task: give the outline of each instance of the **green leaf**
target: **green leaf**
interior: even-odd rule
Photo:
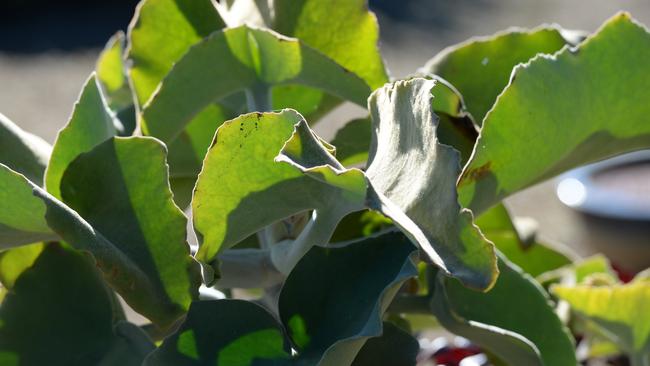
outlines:
[[[628,284],[620,284],[609,286],[599,286],[583,285],[569,286],[557,285],[552,287],[552,292],[561,299],[567,301],[575,312],[590,321],[602,330],[602,334],[617,345],[632,358],[632,365],[647,365],[650,360],[650,322],[647,318],[647,306],[650,301],[650,284],[647,279],[638,277]]]
[[[532,238],[527,241],[522,241],[519,234],[511,220],[509,212],[502,203],[493,207],[481,215],[475,222],[480,227],[481,231],[489,240],[495,244],[496,248],[512,262],[522,269],[531,276],[536,277],[543,273],[557,269],[572,263],[570,256],[559,251]]]
[[[347,69],[360,76],[373,89],[378,88],[388,81],[387,73],[378,47],[379,35],[379,28],[376,17],[368,8],[366,0],[337,0],[325,2],[321,0],[276,0],[273,4],[274,11],[273,28],[281,34],[298,38],[306,44],[320,51]]]
[[[240,300],[218,300],[214,301],[199,301],[193,303],[184,322],[178,331],[166,339],[161,346],[146,359],[144,366],[178,366],[211,365],[246,366],[258,365],[265,360],[279,360],[288,359],[290,355],[282,329],[273,316],[260,306],[248,301]]]
[[[52,149],[50,145],[39,137],[26,132],[21,129],[6,117],[0,113],[0,163],[6,165],[17,172],[22,174],[32,181],[39,185],[42,185],[45,168],[49,159]]]
[[[446,48],[428,62],[419,72],[438,75],[445,79],[455,86],[463,96],[470,112],[477,122],[481,123],[501,92],[508,83],[513,68],[518,64],[526,62],[538,54],[551,54],[561,49],[567,42],[563,37],[560,30],[555,27],[540,27],[532,30],[518,29],[512,29],[487,37],[474,38],[460,44]]]
[[[351,166],[364,163],[367,161],[371,141],[371,120],[368,118],[353,119],[347,123],[340,129],[336,133],[335,137],[331,142],[336,148],[336,157],[344,166]]]
[[[399,81],[379,89],[368,99],[373,123],[373,136],[368,167],[366,174],[370,183],[369,194],[370,206],[392,219],[426,254],[434,263],[448,273],[460,279],[468,286],[484,290],[490,288],[496,279],[497,271],[493,245],[484,238],[472,221],[472,212],[462,210],[458,202],[455,188],[456,180],[460,171],[460,155],[455,149],[439,143],[436,134],[438,119],[433,111],[431,91],[436,81],[419,79]]]
[[[0,359],[4,365],[103,365],[106,359],[120,356],[121,365],[139,365],[146,354],[155,347],[142,333],[138,338],[127,336],[120,330],[128,325],[120,325],[114,329],[111,296],[92,260],[81,253],[60,244],[48,244],[30,268],[25,270],[16,280],[15,285],[5,298],[0,308]]]
[[[34,184],[28,180],[22,175],[12,170],[4,164],[0,164],[0,248],[4,249],[16,246],[49,240],[56,239],[56,236],[48,226],[45,217],[45,208],[41,202],[33,196],[32,192]]]
[[[37,244],[28,245],[6,250],[0,253],[0,281],[4,287],[10,290],[13,288],[16,280],[24,271],[32,266],[34,262],[40,255],[44,248],[44,243],[35,243]]]
[[[486,118],[472,158],[459,181],[459,192],[462,204],[479,214],[509,195],[574,167],[626,152],[650,146],[650,124],[647,117],[650,113],[650,104],[645,102],[650,75],[646,72],[645,63],[650,57],[650,35],[646,29],[631,19],[628,14],[621,13],[610,20],[596,33],[575,49],[566,48],[553,56],[538,56],[526,64],[516,67],[510,82]]]
[[[544,365],[576,365],[575,351],[571,335],[563,325],[550,304],[547,294],[531,277],[502,258],[499,261],[500,274],[496,284],[492,290],[486,293],[481,293],[469,290],[453,279],[445,279],[443,284],[450,309],[461,317],[468,320],[499,328],[519,335],[532,342],[539,351]],[[490,349],[503,359],[508,360],[509,354],[498,349]],[[481,345],[482,337],[473,339],[470,333],[465,335]],[[511,365],[520,365],[529,363],[518,363],[510,361]],[[438,286],[434,298],[438,296]]]
[[[368,337],[376,337],[382,334],[382,315],[403,282],[418,274],[410,255],[416,250],[402,234],[394,232],[371,238],[365,239],[343,247],[314,247],[298,263],[285,282],[279,300],[280,317],[296,347],[301,365],[346,365],[352,362]]]
[[[191,301],[198,296],[199,275],[196,262],[191,258],[186,240],[187,219],[173,202],[169,187],[164,146],[155,139],[140,137],[126,138],[112,138],[77,158],[66,170],[61,185],[63,201],[73,209],[91,225],[97,236],[92,242],[86,242],[83,234],[78,236],[69,231],[80,222],[61,222],[62,209],[43,197],[48,206],[48,220],[54,229],[67,241],[76,247],[86,248],[94,254],[100,267],[107,275],[107,279],[133,308],[163,328],[171,324],[187,310]]]
[[[96,76],[98,81],[103,87],[111,108],[117,111],[133,104],[133,100],[126,75],[126,70],[123,59],[125,36],[123,32],[119,31],[114,36],[110,38],[100,55],[96,67]]]
[[[383,334],[379,337],[371,338],[365,343],[352,364],[352,366],[402,365],[401,366],[415,365],[417,356],[420,348],[417,340],[412,336],[391,323],[383,322]]]
[[[92,149],[99,144],[117,134],[114,118],[109,109],[95,75],[93,73],[86,82],[79,98],[74,107],[71,118],[64,128],[59,131],[45,175],[45,189],[56,198],[61,198],[60,181],[68,165],[79,155]]]
[[[204,239],[196,258],[209,263],[219,251],[229,248],[264,227],[294,214],[311,209],[319,211],[320,218],[328,223],[317,239],[324,244],[328,241],[337,222],[348,212],[362,209],[365,197],[366,183],[362,172],[356,169],[345,170],[329,152],[318,137],[313,134],[299,114],[291,110],[285,110],[278,113],[256,113],[244,115],[225,123],[218,129],[214,142],[207,155],[195,191],[193,203],[194,226]]]
[[[435,284],[435,294],[431,304],[433,312],[441,325],[451,332],[471,340],[490,352],[499,355],[508,365],[520,365],[543,366],[544,364],[538,349],[531,341],[521,335],[514,332],[491,325],[472,320],[466,319],[457,313],[450,301],[449,296],[446,291],[445,280],[439,276]]]
[[[196,45],[181,59],[175,65],[163,82],[155,95],[144,109],[141,120],[143,131],[148,134],[169,141],[176,137],[193,117],[211,103],[239,91],[246,90],[250,93],[262,86],[281,84],[301,84],[321,89],[362,106],[370,92],[369,87],[363,81],[320,53],[296,40],[279,35],[270,31],[243,26],[217,32]]]
[[[215,31],[224,28],[224,23],[213,4],[211,0],[145,0],[139,5],[133,20],[129,28],[129,46],[127,52],[127,57],[132,63],[129,72],[140,107],[145,104],[163,79],[168,74],[172,67],[188,50],[192,46]]]

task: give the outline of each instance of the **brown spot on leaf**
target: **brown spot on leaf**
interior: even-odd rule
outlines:
[[[465,173],[460,181],[461,185],[477,181],[487,175],[491,172],[491,162],[487,162],[487,163],[477,168],[471,169]]]

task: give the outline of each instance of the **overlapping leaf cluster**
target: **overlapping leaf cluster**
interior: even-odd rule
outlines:
[[[0,363],[10,365],[126,364],[131,365],[369,365],[381,361],[414,365],[418,342],[389,320],[408,310],[402,304],[422,304],[416,310],[437,317],[441,325],[489,350],[497,362],[515,365],[576,365],[573,342],[545,289],[532,277],[570,269],[571,258],[518,232],[500,201],[508,195],[578,165],[650,145],[645,63],[650,55],[650,34],[625,14],[616,15],[588,39],[556,28],[509,31],[444,50],[411,78],[390,82],[378,48],[378,25],[364,0],[277,0],[273,1],[143,0],[126,35],[118,33],[106,46],[71,115],[52,146],[0,116],[0,271],[4,299],[0,308]],[[345,100],[368,108],[368,118],[352,120],[328,143],[310,129],[322,116]],[[602,326],[629,321],[614,310],[595,307],[598,290],[558,288],[553,291]],[[619,347],[645,358],[644,329],[633,327]],[[214,299],[213,290],[262,289],[260,300]],[[625,298],[648,295],[644,279],[612,292]],[[152,322],[141,328],[127,321],[123,303]],[[588,290],[591,303],[579,303],[572,294]],[[416,280],[418,263],[430,280]],[[420,290],[410,292],[404,282],[419,282]],[[166,337],[158,347],[150,340]]]

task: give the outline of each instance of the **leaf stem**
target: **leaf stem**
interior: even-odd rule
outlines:
[[[272,111],[272,101],[271,90],[269,86],[265,84],[259,83],[245,91],[247,102],[247,107],[249,112],[267,112]]]
[[[330,210],[324,211],[314,210],[310,220],[298,237],[294,240],[286,240],[278,243],[271,248],[271,259],[276,268],[285,275],[288,275],[302,257],[314,246],[320,246],[328,243],[339,221],[342,216],[337,213]]]

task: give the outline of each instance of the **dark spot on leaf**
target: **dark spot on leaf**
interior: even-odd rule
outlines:
[[[485,176],[490,173],[491,169],[491,162],[487,162],[487,163],[477,168],[472,169],[468,171],[464,175],[461,181],[461,185],[474,181],[478,181]]]

